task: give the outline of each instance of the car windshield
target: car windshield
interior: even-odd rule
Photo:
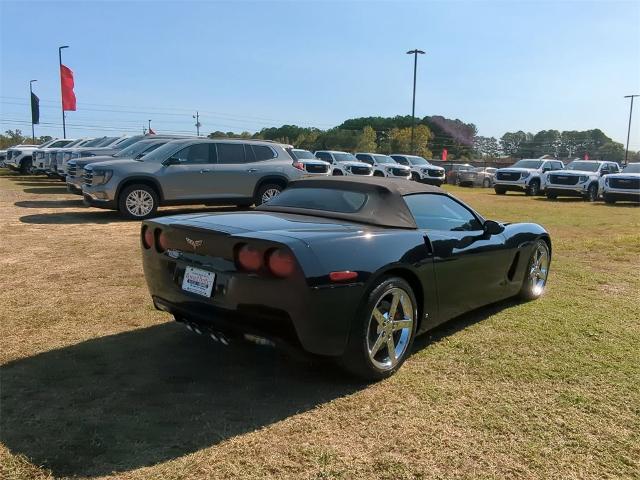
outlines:
[[[511,167],[517,168],[536,169],[540,168],[543,162],[542,160],[521,160],[517,162]]]
[[[77,139],[65,145],[65,148],[70,148],[82,143],[84,141],[86,141],[86,139]],[[61,147],[56,147],[59,148]]]
[[[161,142],[153,141],[139,141],[121,150],[112,156],[117,157],[132,158],[146,151],[151,147],[157,148],[164,143]]]
[[[299,150],[293,149],[293,153],[296,159],[300,160],[307,159],[316,159],[316,158],[310,151],[304,150]]]
[[[364,193],[351,191],[323,188],[292,188],[283,191],[280,195],[272,198],[268,201],[268,206],[287,207],[326,211],[340,213],[354,213],[360,210],[366,202],[368,196]]]
[[[411,165],[430,165],[428,161],[421,157],[415,156],[410,156],[408,157],[407,157]]]
[[[142,136],[133,136],[124,140],[117,144],[117,148],[124,149],[130,146],[135,144],[145,137]]]
[[[136,160],[141,161],[157,162],[161,162],[167,159],[171,155],[176,152],[176,150],[182,146],[187,146],[187,144],[177,144],[171,141],[163,145],[152,152]]]
[[[97,146],[102,143],[105,139],[105,137],[99,137],[101,138],[87,139],[75,146],[80,146],[93,147]]]
[[[91,145],[101,147],[109,145],[113,143],[121,137],[106,137],[96,145]]]
[[[359,162],[359,161],[353,154],[347,153],[335,153],[333,154],[337,162],[346,162],[350,161]]]
[[[373,155],[377,162],[381,164],[395,164],[397,163],[394,159],[389,156],[385,155]]]
[[[567,165],[566,170],[570,170],[585,171],[594,172],[598,171],[600,165],[598,162],[580,161],[573,161]]]
[[[632,163],[628,165],[623,169],[624,174],[625,173],[640,173],[640,163]]]

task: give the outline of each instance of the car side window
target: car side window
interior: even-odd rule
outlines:
[[[367,163],[371,165],[374,163],[372,158],[370,155],[362,154],[357,154],[356,157],[359,160],[363,162]]]
[[[409,165],[409,161],[405,158],[407,157],[398,156],[394,156],[392,157],[397,163],[408,166]]]
[[[210,156],[210,143],[199,143],[187,147],[172,155],[172,158],[177,158],[181,164],[206,164],[211,163]]]
[[[472,212],[462,205],[449,197],[445,195],[437,194],[416,194],[403,197],[419,228],[446,231],[475,231],[484,229],[481,224]]]
[[[241,164],[245,163],[245,153],[244,144],[240,143],[217,143],[218,164]]]
[[[618,164],[614,163],[611,163],[610,166],[610,173],[619,173],[619,168]]]
[[[252,148],[255,157],[255,161],[262,161],[272,159],[276,157],[275,153],[270,147],[262,145],[253,145],[248,147]]]

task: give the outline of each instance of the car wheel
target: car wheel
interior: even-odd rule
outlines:
[[[494,187],[494,190],[497,195],[504,195],[506,194],[506,190],[502,188],[496,187]]]
[[[411,177],[412,180],[415,181],[419,182],[420,181],[420,177],[416,172],[412,172]]]
[[[384,174],[383,173],[379,171],[375,171],[373,175],[373,176],[380,177],[384,177]]]
[[[275,184],[263,184],[258,190],[254,202],[256,206],[258,206],[269,201],[272,198],[278,195],[282,192],[283,188],[281,185]]]
[[[598,197],[598,186],[596,183],[592,183],[588,188],[585,198],[586,201],[593,202],[597,201]]]
[[[23,160],[20,164],[19,172],[24,175],[31,173],[32,162],[29,158],[28,160]]]
[[[539,180],[532,180],[527,188],[526,187],[525,194],[528,196],[536,196],[539,194],[540,188],[540,184]]]
[[[605,203],[610,204],[614,204],[616,203],[616,199],[613,197],[605,193],[603,196]]]
[[[353,322],[346,350],[341,362],[345,369],[362,378],[369,380],[379,380],[393,375],[403,364],[410,352],[415,334],[418,316],[416,298],[410,286],[404,279],[397,277],[386,277],[375,286],[366,299]]]
[[[533,250],[526,269],[522,287],[519,294],[520,298],[527,300],[533,300],[539,298],[544,292],[547,280],[550,262],[550,253],[547,243],[543,240],[537,240],[534,245]]]
[[[558,199],[557,198],[557,194],[548,192],[546,194],[547,199],[552,200]]]
[[[343,172],[340,170],[336,170],[338,169],[334,170],[332,174],[335,176],[343,176]]]
[[[487,178],[485,178],[482,184],[483,188],[490,188],[491,184],[491,181]]]
[[[147,185],[139,184],[135,184],[126,187],[119,195],[118,204],[118,208],[122,215],[130,219],[142,220],[154,216],[158,207],[158,196],[154,189]]]

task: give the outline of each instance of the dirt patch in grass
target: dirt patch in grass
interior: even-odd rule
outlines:
[[[83,207],[78,197],[61,192],[63,183],[40,177],[1,173],[0,178],[0,351],[1,413],[0,477],[21,479],[63,477],[131,479],[286,478],[329,479],[512,478],[640,478],[640,259],[640,208],[578,202],[554,202],[517,195],[495,196],[491,190],[450,188],[489,219],[539,222],[552,232],[554,255],[548,293],[540,301],[524,304],[507,302],[472,312],[417,340],[415,352],[395,378],[365,386],[336,371],[330,363],[296,360],[270,350],[237,346],[226,349],[189,333],[152,308],[141,271],[137,222],[122,221],[116,213]]]

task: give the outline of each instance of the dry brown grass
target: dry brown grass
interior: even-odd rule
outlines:
[[[152,308],[141,271],[136,222],[121,221],[115,213],[84,208],[79,198],[65,193],[60,182],[37,177],[22,177],[1,172],[0,177],[0,312],[1,412],[0,477],[21,479],[71,476],[138,479],[271,478],[345,479],[492,478],[640,478],[640,262],[640,209],[570,201],[551,202],[514,195],[498,197],[482,189],[456,189],[457,193],[491,219],[537,221],[549,228],[555,244],[549,292],[542,300],[527,304],[505,303],[477,311],[443,327],[417,342],[416,352],[394,378],[371,386],[358,384],[326,364],[311,364],[268,350],[238,346],[227,349],[188,334]]]

